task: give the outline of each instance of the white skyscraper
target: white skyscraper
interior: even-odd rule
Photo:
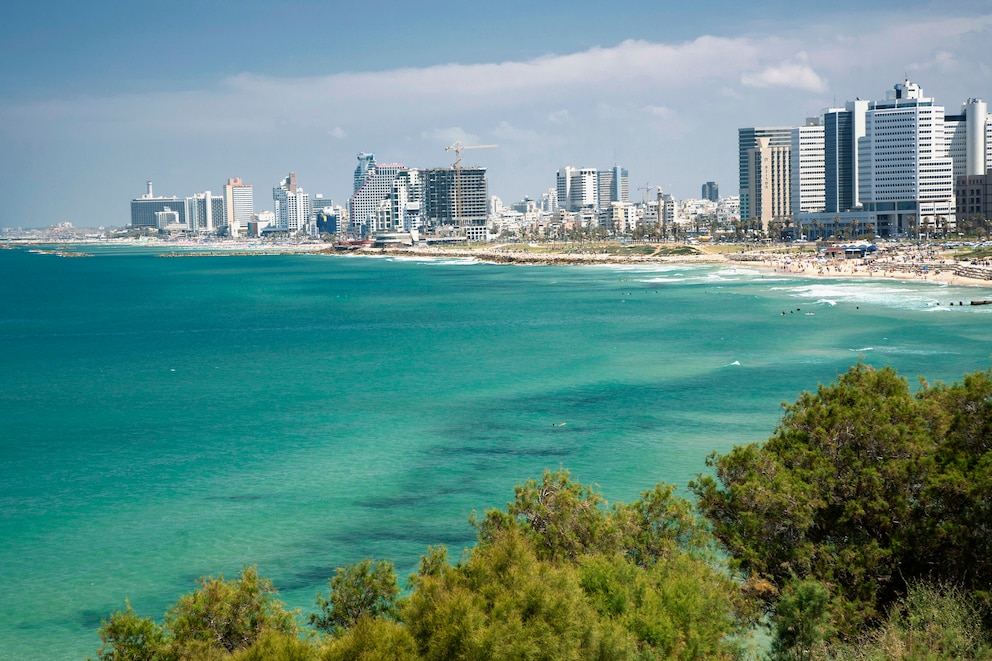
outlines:
[[[953,220],[955,208],[954,191],[954,167],[944,129],[944,107],[935,105],[932,98],[924,97],[919,85],[906,80],[889,91],[886,100],[870,103],[866,114],[865,135],[858,140],[859,164],[859,198],[866,209],[876,214],[878,226],[885,235],[914,232],[917,228]]]
[[[359,154],[359,165],[356,171],[355,182],[358,187],[349,201],[349,209],[352,229],[357,235],[376,231],[376,227],[386,222],[379,212],[379,207],[389,196],[392,191],[393,181],[399,172],[407,169],[403,164],[375,164],[374,159],[367,161],[362,159],[368,154]],[[364,171],[360,178],[359,172],[371,161],[370,169]]]
[[[808,118],[805,126],[792,128],[791,151],[791,179],[790,183],[791,208],[792,214],[821,212],[825,209],[824,128],[818,118]]]
[[[310,196],[297,186],[295,173],[291,172],[281,183],[278,187],[273,188],[273,193],[275,224],[276,229],[292,232],[297,232],[306,228],[311,212]]]
[[[224,198],[211,195],[211,191],[206,191],[185,199],[185,217],[188,230],[194,232],[215,232],[218,224],[222,224],[225,216]]]
[[[232,237],[243,236],[254,213],[253,194],[253,187],[249,184],[244,184],[240,178],[230,178],[224,188],[224,197],[226,212],[226,221],[228,232]]]

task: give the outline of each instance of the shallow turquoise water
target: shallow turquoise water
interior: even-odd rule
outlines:
[[[916,283],[785,278],[741,268],[658,265],[650,267],[534,267],[323,256],[158,258],[151,249],[102,248],[93,259],[67,259],[20,250],[0,250],[0,369],[0,583],[0,657],[79,659],[96,654],[99,620],[129,601],[140,614],[157,617],[201,575],[235,575],[248,563],[274,579],[288,605],[308,611],[336,566],[369,557],[391,558],[406,575],[429,544],[445,543],[456,552],[472,543],[468,514],[506,503],[515,483],[562,465],[584,482],[597,483],[609,500],[630,500],[659,481],[684,484],[702,470],[708,452],[768,437],[779,417],[781,403],[834,378],[858,360],[896,367],[905,377],[950,381],[989,365],[991,309],[947,304],[992,296],[991,291]]]

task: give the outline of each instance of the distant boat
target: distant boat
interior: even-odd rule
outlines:
[[[567,425],[567,422],[563,422],[559,423],[553,423],[553,427],[563,427]]]

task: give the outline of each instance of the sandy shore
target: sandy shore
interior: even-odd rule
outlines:
[[[961,262],[936,254],[922,255],[916,249],[889,252],[863,259],[825,259],[809,253],[777,253],[767,252],[711,253],[692,255],[615,255],[595,253],[535,253],[494,248],[463,249],[421,248],[397,248],[366,250],[359,253],[432,258],[467,258],[496,263],[561,265],[576,264],[722,263],[744,265],[785,274],[814,277],[867,278],[884,278],[992,288],[992,264],[976,264]]]
[[[459,248],[394,246],[383,248],[364,247],[352,250],[338,250],[323,243],[248,243],[240,241],[221,241],[209,243],[116,240],[96,243],[138,245],[162,251],[177,250],[162,256],[177,256],[304,254],[382,256],[440,259],[467,259],[504,264],[549,265],[673,263],[678,264],[733,264],[798,276],[846,278],[883,278],[992,288],[992,260],[975,263],[958,261],[934,251],[926,252],[915,247],[883,251],[864,259],[827,259],[810,252],[739,251],[730,253],[667,254],[680,246],[670,245],[657,246],[652,254],[636,254],[622,255],[591,251],[571,252],[563,248],[552,248],[547,252],[529,251],[510,246]],[[86,242],[66,242],[85,249]],[[26,248],[32,242],[19,243]]]
[[[808,255],[752,255],[739,261],[759,266],[779,273],[817,277],[863,278],[884,278],[938,283],[943,284],[992,288],[992,266],[958,261],[937,255],[923,256],[905,251],[862,259],[830,260]]]

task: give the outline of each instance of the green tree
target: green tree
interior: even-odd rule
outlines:
[[[407,627],[396,622],[368,617],[361,617],[355,622],[354,626],[340,636],[329,641],[321,656],[322,661],[352,661],[358,659],[362,661],[416,661],[421,658],[418,652],[416,643]]]
[[[492,509],[481,522],[472,520],[479,530],[480,541],[485,542],[495,538],[497,534],[509,529],[521,529],[532,542],[540,555],[555,560],[573,560],[580,555],[618,547],[620,532],[606,514],[606,501],[594,489],[571,480],[568,470],[551,471],[546,469],[540,481],[532,479],[515,487],[515,500],[507,505],[506,511]]]
[[[275,598],[276,591],[269,580],[260,578],[254,565],[244,569],[239,579],[228,581],[221,576],[201,579],[199,589],[182,597],[166,614],[166,628],[172,649],[182,658],[203,658],[217,652],[228,654],[251,647],[260,637],[271,631],[295,635],[298,631],[293,613],[286,611],[282,603]]]
[[[573,567],[556,565],[546,560],[541,560],[528,540],[517,528],[499,532],[474,548],[463,563],[453,567],[448,564],[444,550],[435,549],[422,560],[420,571],[410,579],[414,590],[403,606],[402,617],[417,643],[424,659],[590,659],[599,656],[598,618],[586,599]]]
[[[140,618],[132,609],[130,603],[126,601],[126,609],[112,614],[109,619],[103,621],[99,633],[102,643],[96,657],[101,661],[157,661],[173,658],[168,652],[165,634],[161,627],[150,618]]]
[[[772,622],[774,635],[771,650],[771,658],[775,661],[811,661],[819,656],[831,634],[830,613],[829,609],[830,599],[829,590],[819,582],[812,580],[799,580],[788,584],[775,604]]]
[[[789,405],[773,436],[764,444],[740,445],[724,456],[714,455],[707,462],[715,468],[715,476],[701,476],[692,484],[700,509],[712,523],[714,534],[746,573],[781,590],[794,578],[816,580],[832,587],[834,623],[840,635],[851,639],[864,624],[880,621],[886,609],[905,592],[907,581],[931,578],[959,584],[988,606],[992,581],[992,434],[992,374],[987,371],[966,375],[962,383],[950,386],[921,384],[919,391],[912,394],[906,381],[889,368],[878,370],[859,364],[838,379],[837,383],[800,396],[795,404]]]
[[[992,605],[992,499],[988,498],[992,490],[992,372],[984,371],[966,375],[961,383],[948,386],[939,384],[922,392],[921,398],[949,416],[934,449],[934,461],[938,469],[929,478],[919,501],[915,543],[916,565],[910,569],[911,575],[923,577],[932,576],[973,590],[988,610]]]
[[[707,464],[716,468],[716,476],[701,476],[692,484],[701,510],[712,523],[715,535],[745,570],[782,589],[793,577],[816,579],[836,586],[843,631],[854,631],[865,620],[876,619],[902,588],[906,557],[913,553],[911,530],[932,458],[933,437],[940,427],[939,410],[911,394],[907,382],[887,367],[878,371],[859,363],[831,386],[820,386],[816,394],[803,393],[794,405],[786,405],[784,418],[766,444],[736,447],[726,456],[711,455]]]
[[[327,657],[310,639],[301,639],[299,635],[273,631],[268,631],[247,648],[237,652],[230,656],[231,661],[325,661]]]
[[[318,594],[316,601],[321,613],[309,615],[307,619],[316,628],[327,633],[340,634],[354,626],[362,618],[395,618],[397,597],[399,593],[399,587],[392,562],[367,560],[337,569],[334,577],[330,579],[330,591],[328,597]]]

